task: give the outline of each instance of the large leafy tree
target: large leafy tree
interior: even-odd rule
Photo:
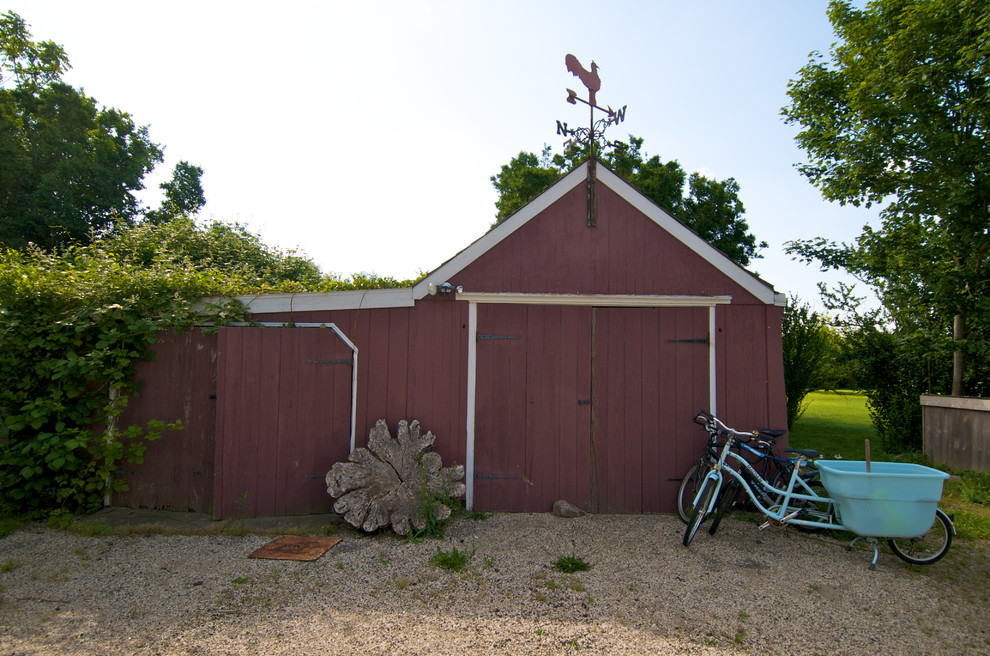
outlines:
[[[647,156],[642,149],[644,139],[631,136],[628,144],[619,142],[598,155],[606,165],[635,186],[658,205],[668,211],[733,260],[744,266],[759,256],[758,249],[767,247],[765,242],[757,243],[744,218],[744,207],[739,197],[740,185],[732,178],[720,181],[707,178],[697,173],[687,176],[677,161],[662,161],[659,156]],[[548,145],[538,157],[535,153],[521,152],[490,179],[500,195],[496,203],[496,225],[510,216],[577,164],[587,153],[579,149],[572,149],[563,154],[553,154]]]
[[[118,220],[131,221],[141,213],[134,192],[143,188],[142,179],[162,158],[161,148],[149,139],[147,128],[136,126],[129,115],[116,109],[99,107],[94,99],[60,80],[62,74],[70,65],[63,48],[51,42],[33,42],[25,20],[11,11],[0,16],[0,243],[18,249],[32,242],[44,248],[62,248],[73,242],[86,242]]]
[[[847,0],[832,0],[827,13],[838,38],[827,56],[816,52],[788,88],[791,104],[782,111],[788,123],[800,125],[797,141],[810,158],[798,168],[829,200],[856,205],[882,204],[880,225],[866,228],[853,244],[838,244],[822,239],[793,243],[789,250],[807,260],[849,271],[871,286],[884,306],[887,320],[901,336],[923,333],[936,345],[939,337],[954,341],[951,393],[981,392],[989,375],[986,327],[990,324],[990,82],[990,13],[985,2],[970,0],[871,0],[860,10]]]

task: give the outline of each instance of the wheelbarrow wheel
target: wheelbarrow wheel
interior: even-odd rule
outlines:
[[[888,539],[888,543],[894,554],[907,562],[914,564],[932,564],[944,556],[950,547],[954,530],[950,518],[940,509],[936,509],[936,515],[933,525],[924,535],[914,538],[894,538]]]

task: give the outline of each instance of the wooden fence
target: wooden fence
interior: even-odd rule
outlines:
[[[974,398],[928,395],[922,395],[924,453],[934,462],[946,464],[954,469],[990,472],[990,398]]]

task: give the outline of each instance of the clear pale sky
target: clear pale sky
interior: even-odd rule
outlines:
[[[34,38],[63,44],[73,66],[65,78],[101,103],[130,113],[165,150],[165,160],[146,181],[145,204],[158,206],[158,184],[169,178],[176,161],[184,160],[204,168],[205,216],[243,223],[274,247],[301,249],[325,270],[346,276],[361,271],[406,278],[435,268],[486,232],[494,218],[496,194],[489,179],[520,150],[539,152],[545,143],[560,151],[555,121],[584,124],[586,108],[565,103],[566,88],[587,92],[565,68],[564,55],[571,52],[588,68],[593,59],[600,67],[599,105],[628,106],[625,123],[609,129],[609,138],[643,137],[645,151],[717,179],[736,178],[752,232],[770,245],[749,267],[779,291],[816,301],[819,270],[792,261],[783,251],[784,241],[821,236],[840,241],[853,239],[877,211],[830,205],[793,167],[805,159],[780,116],[788,84],[814,49],[826,52],[835,39],[825,13],[827,0],[683,0],[579,2],[525,0],[361,2],[225,2],[210,0],[155,2],[9,0],[5,5],[28,21]]]

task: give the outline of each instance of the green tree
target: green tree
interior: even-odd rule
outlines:
[[[790,244],[790,251],[803,259],[851,272],[876,292],[886,312],[883,318],[897,335],[927,332],[932,343],[939,334],[954,340],[951,381],[945,390],[957,394],[986,392],[990,358],[986,332],[990,319],[990,148],[990,17],[985,3],[968,0],[872,0],[859,10],[846,0],[832,0],[827,13],[838,38],[827,58],[816,52],[788,88],[791,104],[782,110],[787,122],[802,126],[796,140],[810,158],[799,170],[830,200],[857,205],[883,204],[878,228],[865,227],[854,244],[837,244],[821,239]]]
[[[206,201],[201,182],[203,169],[192,165],[185,161],[181,161],[174,167],[172,179],[159,185],[164,192],[164,198],[159,209],[150,211],[145,214],[145,219],[153,223],[161,223],[180,216],[193,216],[205,205]]]
[[[134,192],[143,188],[142,178],[162,159],[161,149],[149,139],[147,128],[136,126],[128,114],[111,108],[98,108],[96,101],[61,81],[61,75],[70,65],[61,47],[49,42],[34,42],[23,19],[11,11],[0,16],[0,196],[0,244],[19,249],[32,242],[46,249],[87,241],[119,220],[132,221],[141,211]]]
[[[759,258],[758,250],[767,246],[765,242],[757,243],[744,218],[744,207],[739,198],[739,185],[732,177],[723,181],[711,180],[697,173],[688,178],[677,161],[661,161],[659,156],[647,156],[642,150],[644,139],[631,136],[629,144],[619,142],[599,155],[601,160],[611,169],[636,187],[651,200],[680,220],[706,240],[736,262],[745,266],[754,258]],[[547,145],[540,156],[522,151],[490,179],[499,194],[495,225],[503,221],[555,182],[583,159],[586,153],[579,149],[572,149],[562,154],[554,154]]]
[[[782,312],[783,359],[788,428],[802,415],[807,405],[804,400],[808,393],[824,386],[825,380],[826,366],[832,354],[833,339],[825,318],[800,301],[796,296],[792,296]]]

